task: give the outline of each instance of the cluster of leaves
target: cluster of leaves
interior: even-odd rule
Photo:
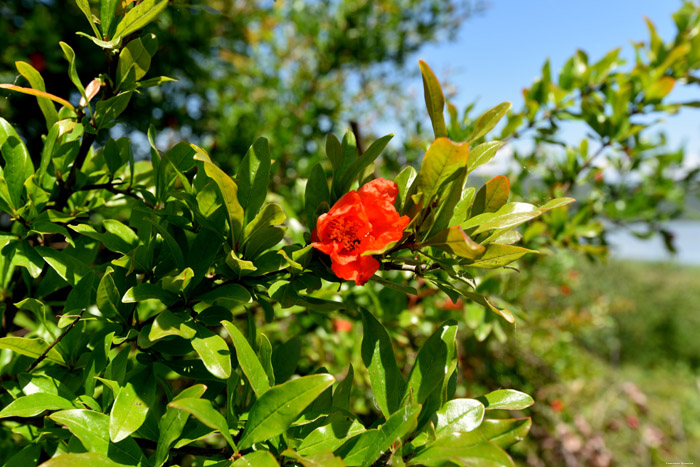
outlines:
[[[672,90],[681,86],[691,88],[700,84],[697,72],[700,67],[700,4],[686,0],[673,17],[676,28],[674,37],[664,42],[648,18],[649,41],[634,43],[634,60],[631,69],[620,55],[621,49],[615,49],[594,63],[582,49],[566,61],[558,75],[552,76],[549,61],[544,64],[541,76],[528,88],[523,90],[524,104],[522,110],[509,112],[506,123],[499,133],[503,141],[532,141],[530,146],[515,143],[514,161],[515,172],[510,175],[519,196],[541,199],[573,193],[578,202],[568,214],[562,211],[543,219],[544,223],[532,223],[530,237],[535,238],[545,231],[552,232],[557,243],[577,248],[594,257],[606,254],[606,233],[616,228],[625,228],[644,238],[660,234],[670,251],[674,251],[672,234],[664,222],[687,215],[688,198],[698,195],[700,170],[685,161],[685,150],[668,148],[665,135],[657,131],[664,117],[675,114],[684,108],[698,108],[698,100],[674,102]],[[450,138],[460,141],[466,137],[477,122],[466,111],[461,121],[453,108],[453,124],[450,128]],[[586,137],[579,142],[572,142],[565,130],[571,128],[585,129]],[[541,237],[531,245],[543,245]]]
[[[304,201],[307,230],[298,222],[284,226],[287,216],[279,203],[265,203],[274,168],[266,138],[258,139],[250,148],[233,178],[219,168],[202,148],[182,141],[164,152],[155,147],[155,129],[148,130],[151,160],[135,162],[131,140],[106,136],[135,94],[170,80],[164,76],[145,79],[158,48],[156,35],[140,31],[167,8],[167,0],[147,0],[127,3],[103,0],[97,17],[86,0],[76,0],[94,35],[84,35],[105,52],[108,69],[83,86],[72,47],[61,41],[71,80],[81,97],[78,105],[47,91],[42,75],[28,63],[15,64],[31,87],[3,83],[4,89],[35,96],[47,124],[41,152],[33,158],[11,123],[0,118],[0,145],[4,162],[0,176],[0,203],[5,230],[1,233],[2,348],[1,441],[4,465],[162,465],[192,454],[200,465],[362,465],[385,464],[440,465],[488,462],[493,465],[514,465],[503,449],[523,438],[530,426],[529,419],[484,419],[486,409],[526,409],[533,399],[515,390],[499,390],[477,399],[453,398],[457,388],[457,322],[447,321],[433,329],[407,372],[399,368],[388,332],[370,311],[343,299],[349,293],[330,269],[328,257],[313,249],[308,238],[318,218],[349,190],[373,178],[373,165],[391,137],[383,137],[361,152],[349,131],[341,141],[330,134],[326,146],[331,182],[321,163],[312,169]],[[421,62],[427,107],[437,136],[425,154],[420,172],[408,167],[395,178],[399,191],[396,209],[412,219],[402,238],[380,251],[367,251],[382,263],[372,282],[405,295],[418,292],[410,284],[417,276],[456,301],[460,296],[513,321],[513,316],[478,293],[471,270],[506,266],[531,251],[517,246],[516,226],[573,200],[565,197],[538,207],[525,203],[508,203],[509,182],[499,176],[477,191],[466,186],[468,172],[492,159],[500,143],[486,142],[468,149],[494,127],[510,105],[504,103],[480,117],[466,144],[447,139],[442,90],[431,70]],[[323,368],[298,372],[299,339],[272,341],[257,329],[256,311],[270,324],[287,308],[312,313],[340,310],[361,315],[363,326],[361,357],[378,412],[362,420],[349,410],[355,370],[351,367],[341,383]]]

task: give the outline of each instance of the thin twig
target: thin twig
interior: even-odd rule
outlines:
[[[29,366],[25,373],[30,373],[37,365],[45,359],[51,349],[59,343],[67,334],[80,320],[87,309],[83,308],[76,319],[72,322],[60,336]]]

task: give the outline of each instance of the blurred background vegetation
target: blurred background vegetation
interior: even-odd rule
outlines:
[[[698,170],[685,164],[685,148],[671,147],[654,125],[658,114],[673,114],[683,105],[696,108],[700,55],[697,3],[678,3],[677,36],[662,39],[651,26],[648,39],[638,38],[637,61],[627,66],[614,55],[591,61],[572,50],[572,69],[585,70],[572,78],[551,71],[548,62],[509,115],[507,127],[499,129],[515,167],[511,176],[514,196],[549,198],[572,193],[580,202],[569,211],[559,210],[523,230],[524,242],[545,230],[552,233],[545,243],[531,244],[543,253],[520,263],[520,271],[509,270],[479,277],[479,291],[496,295],[518,316],[515,327],[475,305],[436,298],[435,291],[423,286],[410,298],[386,288],[369,285],[352,293],[349,301],[371,308],[395,334],[398,355],[405,362],[441,321],[452,316],[461,322],[462,359],[458,395],[473,395],[504,386],[535,394],[532,436],[515,449],[519,462],[531,465],[643,465],[700,460],[700,267],[607,260],[607,236],[614,227],[631,230],[642,238],[659,234],[668,249],[675,248],[668,220],[698,216],[687,208],[697,202]],[[147,127],[156,126],[159,147],[168,148],[185,138],[208,149],[215,160],[232,173],[252,142],[261,135],[269,138],[275,163],[273,188],[292,220],[302,211],[303,180],[322,157],[325,134],[353,130],[362,145],[386,130],[400,133],[376,170],[391,177],[408,163],[417,163],[432,135],[418,98],[408,94],[407,79],[417,76],[416,55],[425,45],[450,42],[475,14],[490,15],[487,2],[467,0],[208,1],[169,8],[156,24],[160,52],[148,76],[170,76],[179,80],[139,95],[111,133],[132,138],[139,157],[148,157]],[[76,24],[88,25],[74,3],[51,0],[11,0],[0,3],[0,82],[21,84],[14,67],[15,60],[27,61],[43,74],[49,92],[78,102],[56,42],[71,36]],[[313,369],[325,361],[331,373],[342,374],[350,363],[359,368],[360,317],[350,314],[325,315],[293,308],[296,318],[265,324],[257,312],[257,323],[267,333],[291,339],[287,350],[301,352],[301,364]],[[45,126],[34,97],[1,93],[0,113],[20,131],[34,157],[38,157]],[[84,83],[105,66],[105,55],[84,37],[68,40],[76,51]],[[666,76],[695,95],[675,108],[653,83]],[[474,126],[473,108],[450,108],[452,139]],[[628,101],[637,107],[618,112],[611,105],[625,81],[635,90]],[[590,132],[574,139],[559,131],[563,121],[579,119]],[[688,48],[670,64],[665,60],[686,43]],[[627,135],[624,125],[644,127]],[[629,123],[635,112],[646,120]],[[546,57],[530,57],[540,64]],[[526,137],[530,145],[516,144]]]

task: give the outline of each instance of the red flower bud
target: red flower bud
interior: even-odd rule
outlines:
[[[380,250],[390,243],[401,239],[405,228],[410,221],[409,216],[400,216],[394,207],[394,203],[398,194],[398,186],[392,181],[380,178],[363,185],[358,191],[350,191],[337,201],[328,213],[319,216],[316,227],[312,233],[313,247],[329,255],[331,259],[333,272],[341,279],[354,280],[357,285],[364,285],[379,268],[379,262],[371,256],[362,256],[362,252]]]

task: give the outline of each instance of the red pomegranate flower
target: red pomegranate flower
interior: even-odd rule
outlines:
[[[358,191],[350,191],[337,201],[328,213],[319,216],[316,227],[312,234],[312,246],[329,255],[331,259],[333,272],[341,279],[354,280],[357,285],[364,285],[379,268],[379,262],[371,256],[360,256],[364,252],[382,249],[390,243],[401,239],[404,229],[410,221],[409,216],[400,216],[394,207],[394,203],[398,194],[398,186],[392,181],[380,178],[363,185]]]

